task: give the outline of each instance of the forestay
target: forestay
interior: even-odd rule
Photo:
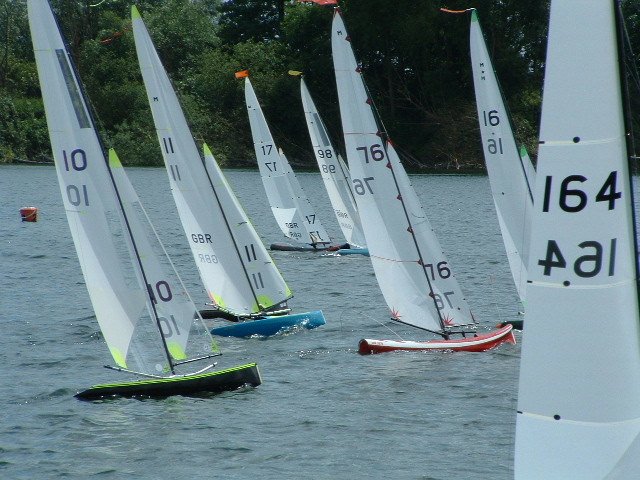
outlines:
[[[351,179],[347,166],[332,145],[327,131],[303,79],[301,77],[301,97],[313,150],[320,169],[320,173],[340,227],[346,240],[351,246],[365,248],[366,243],[355,201],[354,195],[351,189]]]
[[[353,188],[375,274],[383,294],[395,320],[437,332],[448,326],[471,323],[470,311],[413,189],[392,145],[386,145],[378,128],[375,116],[348,38],[341,14],[337,11],[333,19],[332,46],[343,129]]]
[[[268,200],[277,223],[285,236],[300,243],[316,245],[330,242],[329,237],[302,189],[285,156],[276,146],[248,76],[245,80],[245,95],[246,103],[258,166]]]
[[[256,313],[285,301],[290,296],[290,292],[247,218],[229,191],[227,183],[219,177],[217,167],[212,167],[213,157],[208,150],[209,162],[207,168],[203,162],[167,73],[163,67],[145,26],[136,8],[132,6],[132,21],[137,53],[175,203],[201,278],[210,299],[220,308],[241,315]]]
[[[521,301],[525,301],[530,230],[530,219],[533,207],[532,190],[535,183],[535,172],[525,149],[522,157],[516,144],[510,120],[491,61],[475,9],[471,11],[470,45],[472,66],[477,108],[485,160],[498,219],[512,275]]]
[[[529,269],[530,279],[521,364],[516,432],[515,475],[518,479],[565,478],[636,478],[640,469],[640,319],[638,313],[637,258],[632,197],[626,151],[614,5],[612,1],[591,0],[576,2],[553,0],[551,7]]]
[[[122,197],[117,190],[72,62],[51,11],[46,0],[28,0],[28,12],[32,38],[55,164],[67,218],[93,308],[105,340],[117,365],[149,374],[158,374],[174,367],[168,352],[177,360],[185,359],[189,329],[194,318],[195,308],[184,295],[181,286],[161,268],[157,258],[146,259],[144,265],[150,271],[144,271],[139,252],[140,245],[150,255],[148,239],[140,239],[141,245],[134,244],[133,235],[141,232],[136,218],[126,218],[123,208],[131,196]]]

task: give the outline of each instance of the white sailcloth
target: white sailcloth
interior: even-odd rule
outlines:
[[[551,8],[530,254],[526,320],[522,350],[516,430],[515,471],[516,479],[570,479],[636,478],[640,469],[640,321],[638,310],[637,246],[634,232],[633,203],[626,146],[617,46],[615,2],[595,0],[575,2],[552,0]]]
[[[393,318],[404,323],[434,331],[442,331],[446,326],[472,323],[470,311],[415,193],[392,145],[386,145],[378,131],[377,123],[340,13],[336,12],[333,19],[332,48],[344,135],[354,192],[375,274]]]
[[[534,169],[526,152],[521,156],[515,141],[510,121],[485,42],[476,11],[471,11],[470,46],[476,101],[484,154],[493,197],[501,231],[511,271],[520,299],[524,304],[527,275],[527,267],[529,252],[530,222],[533,206]]]
[[[150,294],[154,287],[161,287],[155,292],[166,297],[175,291],[178,299],[180,288],[169,283],[172,279],[159,276],[146,277],[132,236],[134,232],[124,213],[122,204],[84,97],[81,86],[52,12],[46,0],[28,0],[28,14],[32,38],[56,170],[68,221],[81,268],[98,323],[116,364],[124,368],[132,368],[144,373],[162,373],[166,369],[170,350],[176,359],[184,358],[189,331],[184,322],[193,320],[196,307],[183,305],[158,309]],[[182,312],[189,316],[175,320],[181,328],[181,334],[169,330],[170,325],[166,325],[163,333],[159,313],[170,315]]]
[[[135,240],[136,249],[155,308],[159,324],[164,336],[167,348],[174,360],[187,360],[187,350],[191,331],[194,325],[194,319],[199,320],[194,304],[176,271],[147,215],[114,150],[109,149],[109,165],[132,236]],[[205,328],[198,328],[204,336],[197,335],[202,343],[201,350],[207,343],[211,344],[210,336]],[[203,327],[198,320],[194,326]]]
[[[245,98],[259,170],[271,209],[280,228],[285,236],[299,243],[316,245],[330,242],[329,237],[315,211],[301,187],[285,156],[276,146],[248,76],[245,80]]]
[[[205,166],[221,210],[224,214],[226,222],[237,245],[246,273],[257,297],[259,310],[263,310],[278,304],[288,299],[293,295],[263,244],[241,205],[232,190],[209,148],[205,143],[204,148]]]
[[[256,313],[287,300],[290,296],[290,292],[244,213],[228,210],[236,208],[237,202],[229,201],[221,202],[220,197],[229,197],[228,184],[217,180],[218,190],[210,173],[215,173],[215,168],[205,167],[168,76],[160,60],[140,15],[134,5],[132,9],[132,21],[137,54],[172,191],[178,212],[201,278],[209,297],[218,307],[239,315]],[[251,260],[244,261],[245,250],[249,252]],[[245,228],[239,228],[233,221],[239,221]]]
[[[333,147],[326,129],[303,79],[301,77],[301,97],[313,150],[320,169],[320,173],[340,227],[348,243],[352,246],[366,248],[366,243],[355,201],[354,195],[351,189],[351,179],[347,166]]]

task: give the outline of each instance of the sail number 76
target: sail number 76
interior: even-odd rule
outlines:
[[[354,186],[354,192],[358,195],[364,195],[368,192],[372,194],[374,193],[371,187],[370,182],[374,180],[374,177],[365,177],[362,179],[352,179]]]

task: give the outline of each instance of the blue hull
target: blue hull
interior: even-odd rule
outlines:
[[[290,328],[294,327],[310,329],[324,325],[326,321],[322,311],[319,310],[310,312],[277,316],[269,316],[254,320],[248,320],[225,326],[212,329],[211,334],[220,336],[231,337],[250,337],[255,335],[265,337],[271,336]]]
[[[274,243],[270,245],[270,250],[285,251],[303,251],[316,252],[325,251],[328,247],[328,245],[324,246],[319,245],[315,247],[311,245],[305,244],[296,244],[296,245],[288,243]]]
[[[351,248],[347,249],[339,249],[336,253],[340,255],[356,255],[356,254],[360,255],[369,256],[369,250],[366,248]]]

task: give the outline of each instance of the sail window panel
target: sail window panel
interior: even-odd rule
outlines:
[[[59,64],[74,111],[80,128],[91,128],[91,124],[76,82],[67,58],[66,50],[56,49],[56,54]]]

